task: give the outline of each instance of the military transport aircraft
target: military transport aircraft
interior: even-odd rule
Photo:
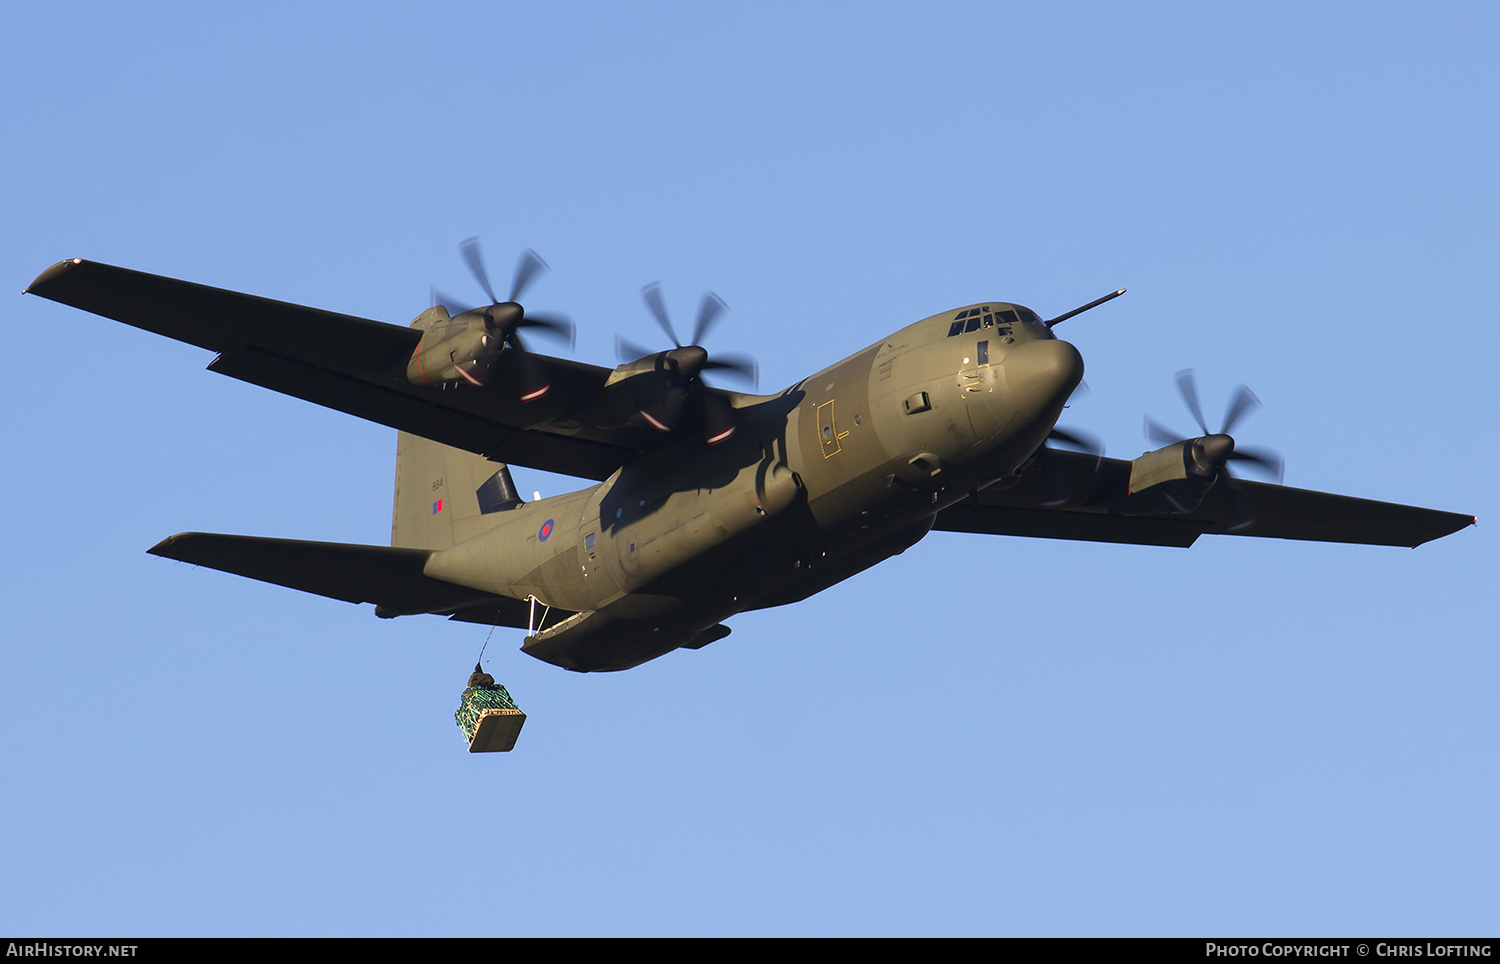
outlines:
[[[491,304],[475,308],[437,303],[404,327],[79,260],[64,261],[44,271],[26,291],[217,352],[208,369],[399,429],[391,547],[196,533],[170,536],[150,552],[350,602],[373,602],[378,617],[424,614],[526,629],[523,652],[580,672],[624,670],[679,648],[700,648],[731,633],[723,621],[739,612],[797,602],[903,551],[934,530],[1186,547],[1206,533],[1415,547],[1473,524],[1474,517],[1243,480],[1230,475],[1231,460],[1279,474],[1275,456],[1237,448],[1229,432],[1256,399],[1242,388],[1218,432],[1209,431],[1188,373],[1178,383],[1203,434],[1184,439],[1148,422],[1148,432],[1161,447],[1130,461],[1053,447],[1091,448],[1084,438],[1054,425],[1085,368],[1079,352],[1052,332],[1058,323],[1115,295],[1047,321],[1020,305],[992,300],[934,314],[775,394],[747,394],[709,385],[720,374],[754,376],[748,359],[711,356],[701,345],[724,304],[706,297],[689,344],[679,342],[657,287],[647,286],[646,303],[676,347],[654,352],[619,343],[627,361],[612,369],[534,353],[521,332],[572,335],[566,319],[527,312],[517,300],[544,264],[527,251],[505,302],[492,292],[476,242],[461,249]],[[511,463],[598,481],[588,489],[526,503],[519,498],[507,467]]]

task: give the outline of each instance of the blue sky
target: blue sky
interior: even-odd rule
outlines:
[[[764,390],[780,388],[926,315],[979,300],[1016,300],[1049,317],[1123,285],[1128,296],[1066,324],[1093,388],[1062,420],[1105,437],[1111,455],[1140,453],[1142,413],[1186,429],[1172,374],[1195,366],[1211,420],[1242,381],[1266,403],[1236,435],[1285,456],[1288,484],[1477,514],[1481,525],[1415,551],[1206,537],[1190,551],[941,534],[802,605],[734,618],[731,638],[615,675],[572,675],[519,654],[520,632],[400,618],[145,555],[166,534],[193,529],[379,544],[388,540],[395,432],[203,371],[208,353],[32,297],[11,301],[4,646],[0,931],[70,935],[1033,934],[1476,935],[1496,931],[1500,870],[1494,517],[1497,200],[1497,16],[1491,5],[758,4],[727,10],[687,4],[274,5],[253,11],[78,3],[10,10],[0,49],[4,223],[0,260],[15,293],[53,261],[78,256],[405,325],[427,305],[429,285],[478,298],[456,245],[479,234],[498,277],[530,246],[552,263],[527,304],[567,312],[581,325],[574,357],[612,365],[614,335],[659,342],[638,290],[657,279],[680,320],[711,287],[733,307],[710,347],[756,354]],[[451,719],[460,689],[487,637],[486,664],[530,715],[515,753],[470,757]],[[554,495],[578,484],[521,469],[518,487]]]

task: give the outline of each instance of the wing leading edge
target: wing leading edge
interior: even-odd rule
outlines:
[[[1013,487],[985,489],[938,513],[934,527],[939,530],[1134,544],[1189,547],[1204,533],[1301,540],[1413,547],[1477,523],[1474,516],[1237,479],[1216,483],[1196,508],[1189,512],[1133,513],[1128,486],[1132,462],[1048,449],[1032,464]]]
[[[217,352],[211,370],[503,462],[602,481],[634,454],[636,446],[628,430],[605,430],[567,421],[567,410],[577,399],[594,397],[604,384],[611,370],[533,353],[528,356],[544,368],[553,388],[548,398],[526,404],[503,392],[451,390],[415,385],[405,377],[405,367],[422,334],[419,330],[76,259],[58,263],[39,275],[26,292]]]

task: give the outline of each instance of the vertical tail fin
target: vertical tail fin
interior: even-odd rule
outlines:
[[[522,505],[507,466],[458,449],[402,432],[398,440],[391,546],[403,548],[446,549],[479,535],[502,519],[499,514]]]

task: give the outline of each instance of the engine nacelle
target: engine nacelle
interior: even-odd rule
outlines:
[[[643,424],[663,434],[687,427],[702,431],[708,444],[718,444],[733,435],[735,428],[734,414],[723,400],[705,393],[697,376],[706,367],[730,367],[713,365],[704,349],[697,346],[680,346],[619,365],[609,376],[597,404],[587,417],[595,424],[614,427],[630,424]]]
[[[1199,438],[1184,440],[1144,454],[1132,461],[1128,493],[1131,507],[1138,510],[1186,513],[1195,510],[1219,477],[1226,460],[1233,449],[1233,440],[1226,435],[1212,435]]]
[[[505,345],[503,339],[488,330],[484,314],[479,311],[468,311],[450,319],[445,308],[438,306],[426,311],[413,322],[413,326],[422,329],[422,338],[407,364],[407,379],[416,385],[466,384],[480,386],[486,382]]]

